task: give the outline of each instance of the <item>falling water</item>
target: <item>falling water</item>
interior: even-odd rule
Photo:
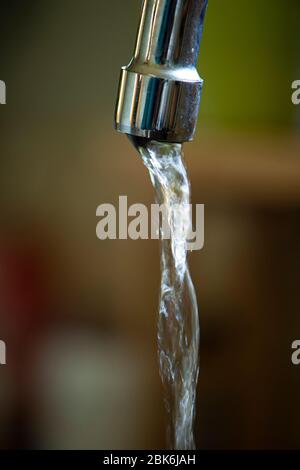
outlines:
[[[198,373],[199,324],[197,302],[194,288],[190,275],[187,260],[186,238],[176,236],[188,222],[190,214],[188,208],[190,200],[190,188],[186,170],[182,157],[182,144],[169,144],[153,141],[147,141],[137,146],[144,163],[148,169],[155,190],[156,202],[164,205],[166,213],[170,235],[169,239],[163,239],[165,228],[160,227],[161,237],[161,281],[158,324],[158,352],[160,372],[164,388],[166,409],[168,416],[168,443],[171,448],[180,450],[191,449],[195,448],[193,429],[195,410],[196,389]]]

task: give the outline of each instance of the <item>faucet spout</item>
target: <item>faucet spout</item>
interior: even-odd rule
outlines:
[[[118,131],[137,137],[167,142],[185,142],[193,139],[197,121],[203,82],[198,73],[196,67],[202,34],[204,18],[208,0],[144,0],[134,53],[133,57],[129,64],[121,69],[121,73],[115,115],[115,127]]]

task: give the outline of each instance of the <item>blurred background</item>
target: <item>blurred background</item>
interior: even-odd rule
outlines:
[[[159,249],[157,241],[101,241],[96,238],[96,207],[102,203],[118,204],[118,195],[128,195],[128,203],[153,203],[153,191],[145,168],[128,140],[113,130],[113,117],[120,67],[131,58],[142,1],[64,0],[51,2],[47,0],[2,0],[0,10],[0,79],[7,83],[7,104],[0,107],[0,337],[7,344],[7,366],[0,366],[0,448],[139,449],[165,448],[165,427],[162,394],[156,357],[156,322],[159,282]],[[185,146],[185,156],[192,184],[193,203],[205,203],[205,248],[190,255],[191,269],[199,301],[201,324],[200,374],[198,390],[196,434],[197,448],[300,448],[299,368],[291,364],[291,342],[300,338],[299,284],[300,280],[300,108],[291,103],[291,83],[300,77],[300,0],[235,0],[223,2],[210,0],[199,62],[200,74],[205,80],[198,130],[194,142]]]

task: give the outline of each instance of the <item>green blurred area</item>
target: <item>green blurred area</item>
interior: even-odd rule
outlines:
[[[288,0],[284,3],[280,0],[251,0],[234,0],[230,2],[220,1],[209,1],[200,61],[200,70],[206,81],[203,96],[201,118],[208,124],[216,123],[225,127],[251,129],[287,128],[292,125],[296,109],[291,104],[291,82],[296,79],[299,68],[300,44],[299,34],[300,12],[300,2],[296,0]]]

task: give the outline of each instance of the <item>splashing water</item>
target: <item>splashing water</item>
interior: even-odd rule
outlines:
[[[168,222],[169,239],[163,239],[164,228],[160,228],[161,242],[161,284],[158,323],[158,352],[160,371],[165,393],[165,401],[168,418],[168,443],[171,448],[181,450],[195,449],[193,429],[195,410],[196,389],[198,373],[199,325],[197,302],[194,288],[190,275],[187,260],[186,238],[176,236],[187,222],[190,215],[187,207],[190,201],[190,188],[186,170],[182,157],[182,144],[169,144],[153,141],[147,141],[142,145],[138,145],[138,149],[145,165],[148,169],[155,190],[156,202],[160,205],[164,205]]]

